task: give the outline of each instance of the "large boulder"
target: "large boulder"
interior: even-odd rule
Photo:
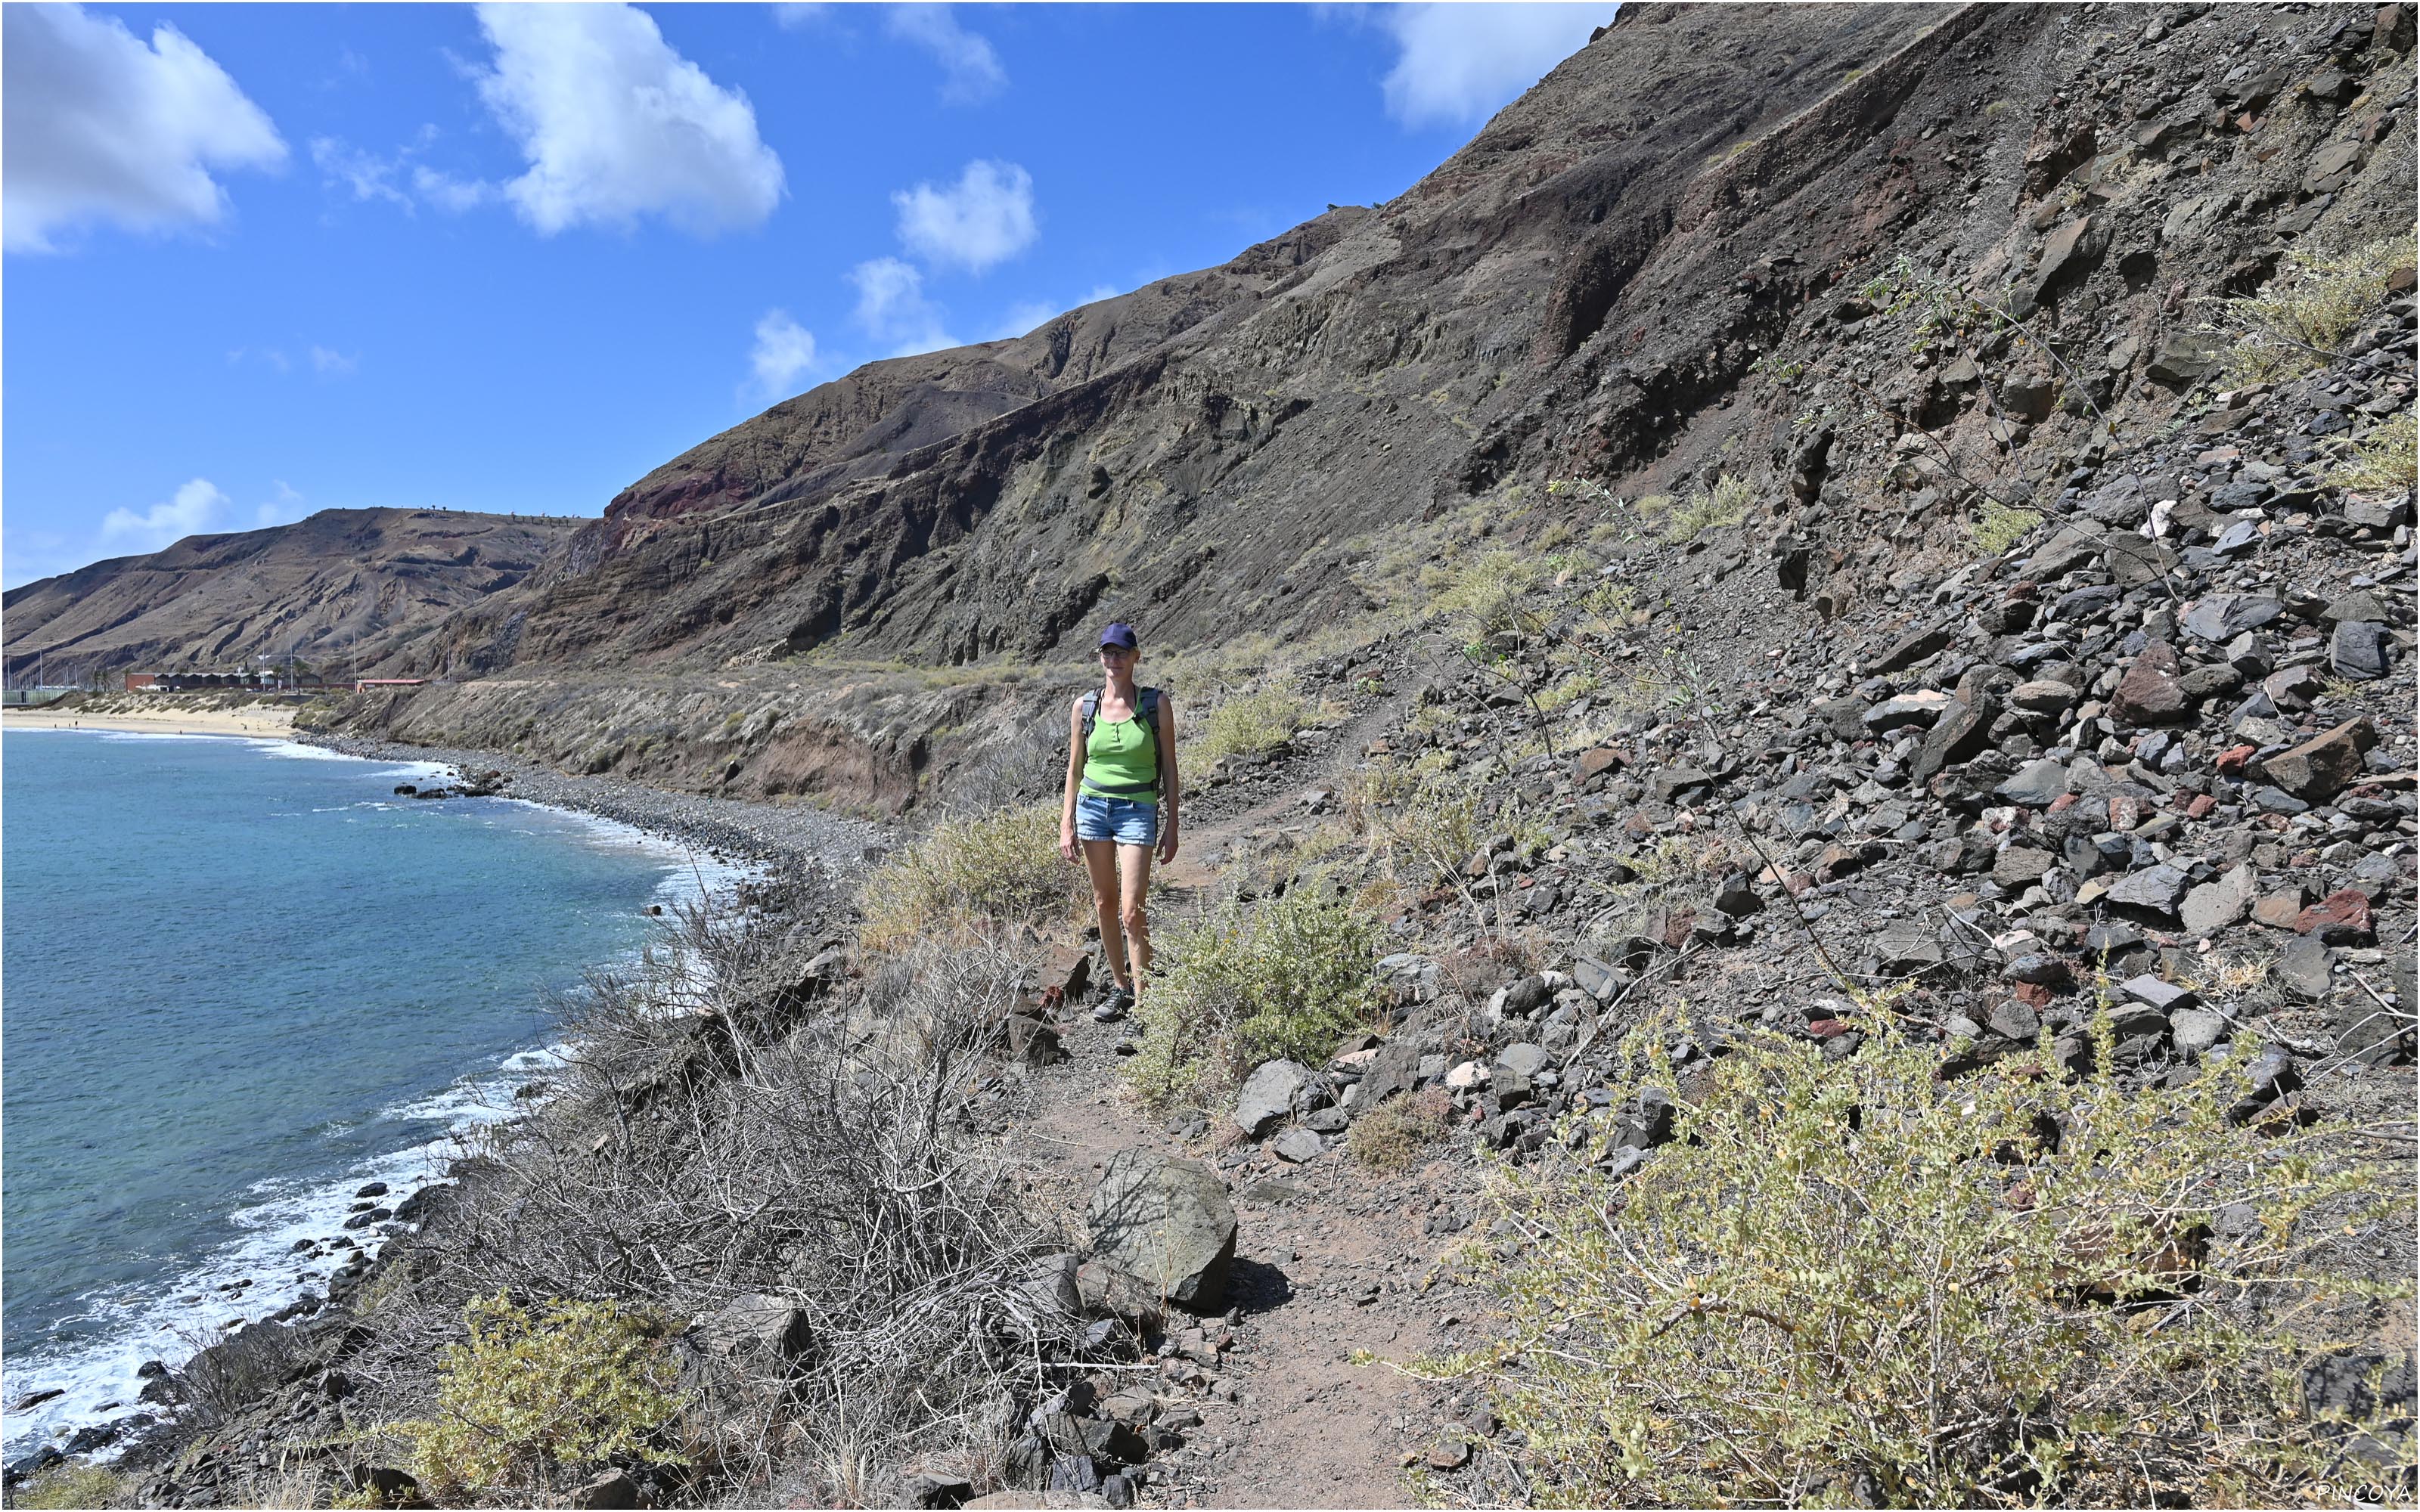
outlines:
[[[1236,1243],[1238,1223],[1222,1185],[1212,1172],[1200,1164],[1136,1147],[1116,1154],[1086,1208],[1094,1255],[1156,1288],[1170,1302],[1200,1313],[1220,1308]]]

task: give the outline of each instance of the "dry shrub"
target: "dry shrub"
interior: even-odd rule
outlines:
[[[1435,593],[1433,607],[1438,612],[1460,616],[1467,620],[1477,640],[1499,635],[1535,636],[1544,628],[1544,620],[1528,603],[1548,573],[1531,554],[1497,548],[1481,554],[1457,568],[1435,575],[1431,584]]]
[[[1226,1090],[1264,1061],[1283,1057],[1321,1062],[1342,1034],[1368,1022],[1378,1007],[1372,969],[1376,919],[1349,902],[1329,902],[1315,881],[1300,881],[1280,897],[1251,906],[1231,897],[1208,916],[1167,932],[1159,947],[1165,963],[1138,1005],[1142,1047],[1125,1070],[1127,1081],[1146,1102],[1157,1106]]]
[[[1351,1124],[1347,1142],[1351,1153],[1362,1163],[1381,1171],[1397,1171],[1411,1166],[1424,1146],[1447,1134],[1451,1124],[1451,1102],[1442,1088],[1431,1088],[1389,1101],[1362,1114]]]
[[[2335,254],[2298,250],[2288,255],[2284,270],[2257,294],[2221,301],[2217,329],[2227,337],[2226,372],[2232,382],[2272,381],[2313,369],[2335,356],[2337,347],[2386,299],[2391,272],[2414,261],[2414,237],[2408,232]]]
[[[1037,805],[943,820],[929,835],[891,856],[866,882],[860,900],[864,918],[860,941],[868,951],[891,951],[939,935],[962,933],[984,923],[1052,925],[1071,921],[1088,907],[1090,893],[1081,870],[1067,865],[1058,849],[1060,815],[1055,806]]]
[[[2404,410],[2370,431],[2351,448],[2349,456],[2330,472],[2328,481],[2337,486],[2359,491],[2411,490],[2420,479],[2420,430],[2412,411]]]
[[[2068,1082],[2044,1050],[1945,1084],[1937,1053],[1884,1022],[1845,1063],[1792,1041],[1750,1041],[1714,1064],[1699,1098],[1684,1100],[1661,1050],[1669,1023],[1631,1037],[1629,1094],[1660,1087],[1678,1114],[1671,1142],[1623,1181],[1602,1172],[1609,1124],[1565,1123],[1580,1160],[1501,1173],[1497,1194],[1531,1240],[1478,1257],[1512,1323],[1502,1345],[1425,1367],[1490,1383],[1508,1425],[1522,1431],[1537,1504],[2271,1504],[2377,1497],[2382,1470],[2412,1462],[2411,1425],[2368,1421],[2379,1463],[2349,1454],[2344,1427],[2314,1418],[2303,1371],[2331,1348],[2331,1332],[2409,1331],[2412,1286],[2328,1278],[2387,1224],[2411,1225],[2410,1175],[2382,1171],[2342,1126],[2238,1123],[2258,1046],[2248,1038],[2207,1060],[2190,1086],[2127,1090],[2105,1072]],[[2111,1065],[2114,1035],[2099,1023],[2099,1065]]]
[[[839,1003],[747,1001],[758,984],[797,972],[774,945],[794,933],[773,917],[702,933],[704,962],[666,951],[590,996],[553,1102],[528,1119],[489,1129],[459,1171],[462,1190],[427,1234],[398,1240],[387,1262],[401,1277],[372,1316],[373,1340],[349,1363],[376,1446],[435,1443],[412,1423],[447,1422],[448,1379],[499,1342],[547,1351],[540,1322],[466,1343],[464,1308],[478,1299],[570,1297],[674,1320],[683,1411],[661,1442],[692,1463],[700,1491],[758,1504],[842,1495],[817,1467],[848,1462],[891,1474],[911,1458],[960,1453],[997,1466],[1021,1408],[1077,1371],[1132,1348],[1119,1339],[1084,1341],[1081,1321],[1040,1301],[1027,1284],[1037,1257],[1066,1246],[1022,1201],[1016,1182],[971,1138],[1002,1018],[1020,994],[1028,964],[997,944],[902,946]],[[727,1350],[693,1321],[766,1300],[804,1313],[805,1352]],[[565,1350],[558,1396],[600,1374],[630,1380],[633,1368],[607,1358],[656,1359],[600,1325],[608,1347]],[[539,1474],[525,1457],[497,1481],[490,1465],[463,1494],[528,1498],[569,1473]],[[629,1427],[655,1416],[653,1396],[615,1421]],[[864,1498],[896,1501],[896,1486]]]

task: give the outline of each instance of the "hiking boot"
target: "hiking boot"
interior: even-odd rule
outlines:
[[[1125,1016],[1135,1001],[1135,996],[1130,988],[1121,985],[1113,986],[1101,1004],[1094,1009],[1092,1016],[1096,1023],[1116,1023]]]

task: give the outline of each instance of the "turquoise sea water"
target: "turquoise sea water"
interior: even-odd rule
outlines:
[[[419,802],[390,792],[432,769],[334,757],[284,742],[13,730],[0,743],[0,1403],[55,1387],[67,1396],[0,1421],[11,1458],[60,1429],[132,1411],[147,1358],[178,1359],[234,1318],[257,1319],[323,1283],[330,1264],[291,1255],[296,1239],[334,1235],[358,1186],[386,1180],[394,1201],[434,1177],[453,1130],[508,1111],[514,1088],[548,1062],[549,994],[576,987],[584,969],[630,956],[650,937],[646,905],[719,880],[677,850],[622,826],[502,799]]]

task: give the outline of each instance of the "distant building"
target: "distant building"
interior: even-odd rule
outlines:
[[[157,690],[161,675],[154,672],[130,672],[124,675],[124,691],[145,691]]]

